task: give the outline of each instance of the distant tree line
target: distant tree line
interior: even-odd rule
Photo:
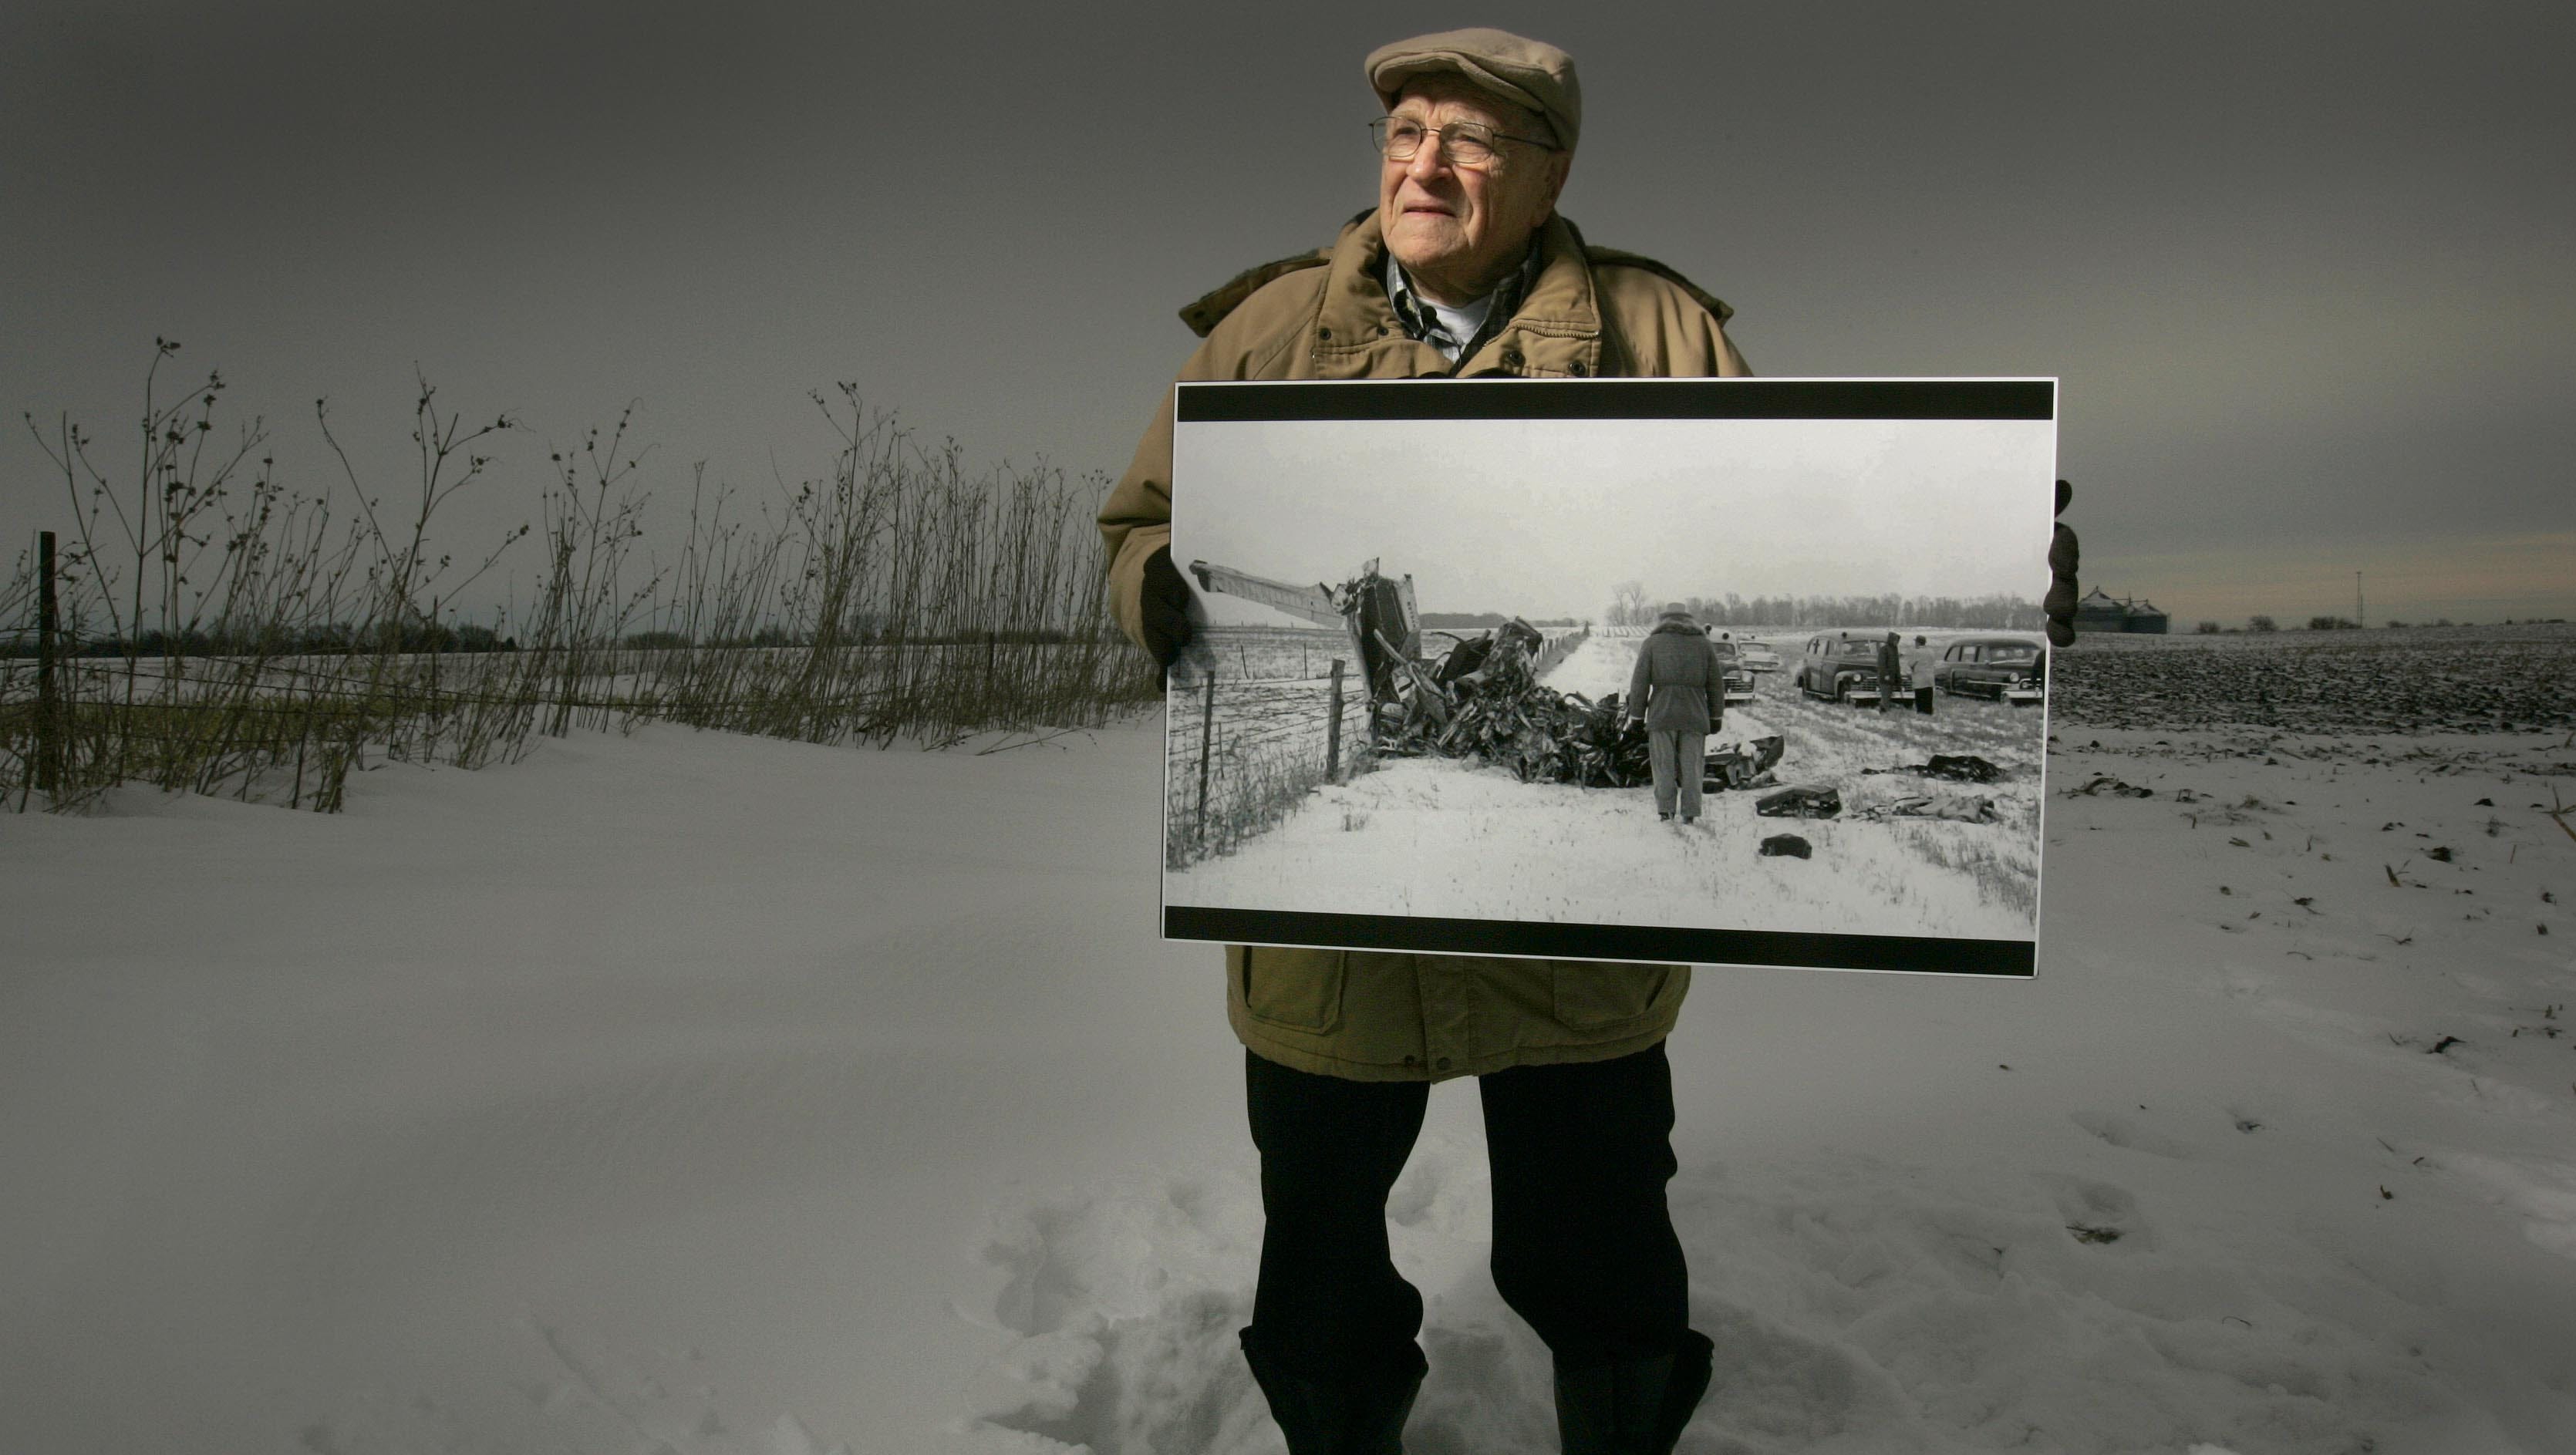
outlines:
[[[1807,629],[1867,624],[1906,627],[2036,630],[2044,626],[2045,615],[2038,603],[2001,593],[1971,598],[1914,596],[1895,594],[1824,596],[1760,596],[1749,598],[1730,592],[1723,597],[1691,596],[1682,599],[1685,606],[1702,625]],[[1610,625],[1650,626],[1661,613],[1664,603],[1649,596],[1635,583],[1621,585],[1605,617]]]
[[[2271,633],[2281,630],[2272,616],[2259,614],[2250,617],[2246,628],[2224,627],[2216,620],[2203,620],[2197,623],[2197,634]],[[2317,631],[2362,629],[2362,623],[2336,615],[2315,615],[2307,621],[2307,630]],[[2437,628],[2475,626],[2474,622],[2455,622],[2446,616],[2419,625]],[[2416,624],[2392,617],[2384,622],[2385,628],[2393,630],[2406,629]],[[2524,618],[2524,624],[2563,624],[2564,618],[2535,618]],[[2514,625],[2514,619],[2506,618],[2503,625]]]
[[[1499,627],[1514,618],[1495,612],[1459,613],[1424,612],[1420,617],[1421,625],[1428,628],[1457,630],[1462,629]],[[1583,624],[1576,617],[1559,618],[1525,618],[1534,628],[1571,627]]]
[[[130,641],[122,635],[66,635],[57,646],[60,656],[82,658],[268,658],[347,655],[510,652],[520,649],[517,640],[486,626],[415,623],[403,627],[331,625],[232,632],[219,629],[145,630]],[[812,635],[769,624],[752,632],[714,635],[700,642],[672,629],[641,630],[625,634],[615,645],[635,650],[805,648],[813,645]],[[880,645],[1061,644],[1075,640],[1065,629],[1020,629],[884,634],[870,640]],[[37,631],[30,628],[0,634],[0,659],[35,659],[41,654]],[[1472,624],[1499,625],[1504,618],[1496,616]],[[1574,625],[1571,620],[1534,625]]]
[[[163,657],[269,657],[436,652],[473,653],[517,650],[517,643],[486,626],[413,623],[397,628],[387,623],[359,627],[333,623],[299,628],[276,626],[232,632],[220,628],[148,629],[134,635],[66,635],[56,648],[63,656],[84,658]],[[29,628],[0,639],[0,657],[32,659],[39,655],[38,634]]]

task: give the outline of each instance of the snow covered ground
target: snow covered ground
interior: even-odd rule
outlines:
[[[394,765],[355,777],[340,817],[125,792],[89,819],[0,816],[0,1449],[742,1454],[1279,1451],[1231,1340],[1248,1307],[1259,1215],[1213,950],[1154,940],[1160,732],[1143,726],[979,756],[827,749],[665,729],[547,743],[525,763],[471,774]],[[2055,797],[2041,974],[2031,983],[1785,971],[1704,971],[1671,1044],[1681,1111],[1673,1200],[1718,1378],[1682,1447],[1693,1455],[1900,1451],[2558,1453],[2576,1446],[2576,843],[2542,812],[2576,781],[2563,733],[2404,738],[2062,728],[2054,786],[2110,775],[2153,795]],[[1426,1292],[1432,1373],[1408,1436],[1416,1455],[1553,1450],[1544,1357],[1484,1275],[1485,1184],[1473,1089],[1445,1086],[1392,1206],[1398,1261]]]
[[[1756,702],[1729,709],[1718,741],[1785,735],[1779,782],[1835,787],[1849,812],[1839,820],[1784,821],[1755,815],[1756,791],[1710,794],[1695,825],[1658,822],[1650,792],[1522,783],[1506,768],[1450,759],[1393,759],[1347,783],[1323,788],[1285,821],[1237,850],[1165,875],[1166,902],[1185,906],[1701,928],[2030,939],[2037,928],[2042,717],[2031,709],[1945,697],[1932,718],[1802,699],[1785,673],[1763,677]],[[1546,677],[1546,685],[1595,699],[1627,689],[1638,645],[1635,636],[1591,638]],[[1872,821],[1859,814],[1868,805],[1927,790],[1959,790],[1994,801],[1998,823],[1916,818]],[[1971,787],[1885,771],[1935,754],[1971,751],[2006,769],[2004,781]],[[1759,856],[1760,840],[1789,831],[1811,842],[1812,859]]]

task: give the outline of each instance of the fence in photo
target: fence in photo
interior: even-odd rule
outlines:
[[[1342,659],[1331,658],[1322,676],[1251,678],[1229,672],[1222,656],[1219,665],[1170,694],[1166,742],[1165,864],[1176,870],[1214,854],[1225,853],[1285,818],[1298,802],[1326,783],[1346,781],[1369,767],[1368,699],[1365,680]]]
[[[1589,639],[1590,633],[1587,627],[1547,629],[1544,633],[1545,643],[1533,660],[1531,673],[1532,679],[1542,680]]]

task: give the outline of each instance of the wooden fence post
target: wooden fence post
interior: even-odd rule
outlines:
[[[1343,704],[1344,659],[1334,658],[1330,666],[1330,701],[1328,723],[1327,782],[1339,782],[1338,764]]]
[[[58,616],[56,589],[56,537],[53,531],[42,531],[39,537],[38,701],[35,727],[36,749],[36,786],[50,798],[59,791],[60,736],[59,721],[60,704],[56,685]]]
[[[1205,824],[1208,802],[1210,768],[1212,760],[1213,713],[1216,688],[1216,675],[1212,668],[1208,671],[1204,702],[1196,829],[1196,836],[1203,846],[1205,838]]]

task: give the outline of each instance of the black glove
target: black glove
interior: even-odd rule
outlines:
[[[2057,647],[2071,646],[2075,638],[2074,621],[2078,589],[2077,579],[2079,550],[2076,534],[2062,522],[2055,525],[2048,560],[2052,579],[2043,601],[2048,642]],[[2056,482],[2056,512],[2062,513],[2071,499],[2072,489],[2070,482],[2061,479]]]
[[[1191,590],[1172,560],[1168,548],[1159,548],[1150,555],[1143,568],[1140,607],[1140,622],[1144,644],[1161,669],[1167,671],[1187,645],[1194,631],[1187,612],[1192,600]]]

